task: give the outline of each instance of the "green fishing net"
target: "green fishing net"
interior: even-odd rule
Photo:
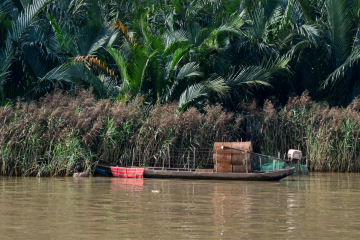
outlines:
[[[261,171],[267,171],[274,170],[285,169],[286,165],[285,162],[279,161],[269,157],[264,157],[254,154],[253,157],[253,162],[254,170]],[[295,174],[304,175],[308,175],[309,171],[307,165],[302,165],[299,160],[298,163],[290,163],[289,166],[291,167],[295,167],[295,171],[294,172]]]

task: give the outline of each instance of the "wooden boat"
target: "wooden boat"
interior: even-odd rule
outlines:
[[[174,169],[152,168],[145,168],[144,173],[144,178],[173,178],[196,179],[221,180],[234,180],[257,181],[276,181],[284,178],[293,174],[295,168],[293,167],[291,168],[278,170],[260,171],[255,171],[251,173],[235,173],[233,172],[229,173],[219,172],[215,172],[211,169],[208,171],[204,170],[200,171],[183,169]]]
[[[289,167],[289,163],[295,160],[301,159],[301,152],[297,150],[290,150],[288,154],[288,160],[283,160],[278,157],[278,158],[252,152],[252,147],[250,142],[240,142],[228,143],[223,142],[214,144],[213,157],[214,169],[178,168],[152,167],[143,168],[116,166],[109,164],[103,164],[99,163],[99,167],[103,169],[111,169],[112,175],[116,177],[133,178],[139,177],[150,178],[176,178],[195,179],[228,180],[264,181],[277,181],[293,174],[295,169],[294,167]],[[259,168],[262,170],[255,170],[252,160],[252,155],[257,155],[260,157],[272,158],[273,163],[271,168]],[[275,161],[281,161],[285,162],[285,169],[275,169]]]
[[[152,178],[178,178],[189,179],[224,180],[234,180],[257,181],[276,181],[284,178],[293,174],[295,168],[291,168],[278,170],[260,171],[256,171],[249,173],[234,173],[236,172],[229,173],[219,172],[215,172],[211,169],[195,169],[197,170],[189,169],[191,170],[179,168],[175,169],[164,169],[159,167],[137,168],[127,168],[115,166],[111,166],[111,172],[114,177],[133,178],[137,177]],[[143,171],[143,174],[137,175],[131,173],[137,170]],[[123,173],[125,168],[126,175]]]

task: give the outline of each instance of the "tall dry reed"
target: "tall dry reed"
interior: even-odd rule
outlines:
[[[0,107],[0,175],[49,176],[67,176],[71,174],[76,164],[84,164],[87,159],[95,163],[100,160],[111,163],[125,165],[132,165],[135,159],[136,164],[147,165],[158,165],[164,157],[168,157],[170,148],[175,149],[179,155],[183,155],[192,147],[212,148],[214,141],[234,141],[240,138],[237,134],[239,132],[241,119],[234,118],[234,114],[226,112],[220,105],[206,106],[203,112],[191,107],[188,111],[177,114],[177,103],[154,106],[150,109],[140,96],[129,102],[112,102],[108,100],[95,100],[88,91],[80,91],[73,97],[59,91],[47,95],[36,103],[27,104],[19,100],[16,106]],[[175,164],[178,159],[173,159]]]
[[[113,102],[109,100],[95,100],[90,91],[79,91],[74,97],[59,91],[47,95],[36,103],[24,103],[19,100],[15,106],[0,107],[0,174],[10,176],[67,176],[71,174],[76,164],[84,164],[87,159],[93,162],[101,161],[128,166],[133,164],[147,166],[160,166],[167,158],[172,166],[180,163],[186,166],[189,149],[206,148],[211,149],[216,141],[230,141],[251,140],[256,151],[276,156],[279,151],[283,154],[291,148],[301,149],[304,154],[304,163],[309,163],[312,171],[329,171],[360,172],[359,158],[360,148],[358,143],[360,130],[360,99],[355,100],[347,109],[333,108],[315,103],[305,94],[300,97],[291,98],[283,108],[277,108],[268,100],[261,109],[255,103],[244,104],[242,114],[235,114],[227,111],[220,105],[206,105],[203,109],[191,108],[184,112],[177,113],[177,103],[148,107],[140,96],[131,101],[123,102]],[[177,152],[178,159],[170,158],[170,149]]]
[[[356,172],[360,171],[359,157],[360,149],[359,141],[360,127],[360,114],[359,109],[360,103],[360,99],[357,99],[346,108],[330,108],[326,105],[319,104],[312,101],[305,92],[301,97],[290,98],[287,104],[283,108],[276,109],[270,101],[266,101],[262,109],[257,107],[252,104],[244,105],[244,113],[247,117],[247,122],[245,131],[249,133],[254,144],[257,150],[261,152],[265,152],[276,156],[278,152],[281,152],[282,157],[289,149],[294,148],[302,150],[304,157],[303,163],[307,163],[310,167],[312,171],[327,171]]]

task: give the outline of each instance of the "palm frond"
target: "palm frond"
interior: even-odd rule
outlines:
[[[203,74],[200,70],[200,65],[195,62],[189,62],[191,63],[186,63],[185,65],[181,67],[176,77],[177,80],[180,80],[184,78],[197,76],[199,77],[203,75]]]
[[[337,85],[339,81],[340,81],[344,78],[346,73],[351,70],[356,63],[360,60],[360,46],[357,46],[352,52],[346,61],[331,73],[324,82],[323,84],[323,88],[327,88],[330,84],[334,84]],[[337,89],[337,91],[342,91],[341,89]]]
[[[226,80],[227,85],[231,87],[239,86],[241,85],[245,85],[247,86],[251,84],[255,85],[258,83],[262,84],[267,82],[271,76],[271,74],[267,69],[260,66],[250,66],[244,68],[237,72],[230,75]],[[268,86],[268,84],[264,84],[264,86]]]
[[[354,49],[358,46],[360,45],[360,23],[356,31],[356,35],[355,35],[352,48]]]
[[[100,41],[99,43],[104,45],[107,44],[103,42],[103,37],[107,37],[111,38],[107,35],[107,33],[103,27],[103,23],[101,17],[96,15],[97,16],[93,16],[93,18],[91,21],[87,22],[85,26],[81,27],[76,35],[75,41],[77,46],[77,56],[85,56],[90,55],[89,52],[93,52],[103,45],[98,46],[97,42]]]
[[[14,58],[14,48],[12,44],[10,39],[7,39],[6,43],[6,47],[4,53],[4,60],[0,59],[0,92],[4,91],[3,90],[3,87],[7,80],[10,74],[10,69],[9,71],[12,62]]]
[[[310,20],[314,19],[313,2],[312,0],[296,0],[301,7],[304,13],[305,19],[306,17],[307,21],[312,21]]]
[[[179,112],[183,111],[184,110],[191,104],[202,98],[205,98],[210,96],[208,95],[212,92],[216,93],[220,98],[225,99],[229,96],[230,87],[228,86],[227,85],[224,79],[215,75],[213,75],[208,79],[200,82],[189,86],[186,89],[181,95],[179,100],[178,111]]]
[[[263,8],[258,7],[249,13],[250,18],[252,22],[252,26],[250,29],[251,33],[251,37],[255,38],[256,39],[260,39],[262,38],[266,27],[266,23],[267,23],[265,15],[264,10]]]
[[[114,27],[122,32],[125,38],[129,44],[134,45],[134,39],[128,34],[128,30],[124,24],[119,20],[117,20],[114,26]]]
[[[39,77],[43,76],[51,69],[57,64],[53,61],[52,56],[52,55],[47,52],[46,49],[42,48],[42,46],[37,44],[24,44],[22,48],[25,58],[28,64],[31,68],[32,72],[35,76],[35,77]]]
[[[112,47],[115,42],[118,38],[119,32],[118,30],[115,30],[112,34],[109,39],[106,47]]]
[[[333,53],[333,57],[334,61],[336,67],[340,66],[346,59],[349,55],[351,50],[351,33],[353,30],[351,27],[352,25],[350,21],[348,11],[349,13],[349,9],[347,6],[347,0],[326,0],[325,5],[327,17],[327,21],[329,34],[329,38]]]
[[[319,45],[320,37],[321,34],[319,29],[318,26],[314,25],[310,25],[304,24],[299,27],[296,28],[297,31],[299,35],[304,36],[307,41],[310,41],[308,42],[316,47]]]
[[[64,69],[64,73],[59,72],[65,76],[70,76],[73,83],[76,83],[82,85],[87,85],[91,86],[100,97],[107,97],[111,94],[117,95],[117,93],[113,91],[115,90],[113,89],[119,89],[112,80],[105,76],[101,74],[102,75],[95,75],[91,69],[84,65],[79,63],[73,63],[69,65],[69,67]]]
[[[47,12],[47,17],[51,26],[53,31],[53,35],[49,35],[49,42],[50,48],[54,50],[59,52],[63,52],[72,55],[70,56],[75,56],[77,55],[76,50],[76,46],[74,41],[74,37],[70,34],[68,33],[66,23],[61,23],[59,24],[57,19],[53,17],[48,13]]]
[[[51,83],[51,87],[53,87],[57,84],[59,84],[62,88],[63,86],[63,82],[72,83],[71,78],[73,76],[71,73],[71,65],[67,64],[64,64],[54,68],[48,72],[42,77],[38,78],[39,83],[44,84],[45,82],[49,82]]]
[[[229,98],[231,89],[231,87],[227,85],[226,81],[221,77],[215,74],[211,76],[203,83],[210,89],[217,94],[220,99],[225,99]]]
[[[177,75],[173,81],[172,84],[165,97],[165,100],[166,102],[172,99],[175,91],[180,83],[185,83],[185,79],[184,78],[196,77],[200,77],[204,75],[203,74],[200,70],[200,66],[195,62],[189,62],[191,63],[187,63],[180,68]],[[170,73],[168,80],[170,83],[170,79],[171,75]]]
[[[92,1],[90,0],[71,0],[70,5],[69,3],[68,8],[67,10],[68,14],[74,17],[76,17],[78,18],[82,16],[86,16],[88,12],[88,9],[92,7],[91,6]]]
[[[43,8],[53,0],[34,0],[33,4],[29,5],[28,6],[24,8],[24,10],[20,15],[16,21],[12,23],[12,28],[11,37],[14,41],[18,42],[22,37],[27,29],[31,26],[36,18],[36,17]]]
[[[174,70],[177,66],[183,57],[186,52],[187,54],[188,48],[177,48],[175,52],[170,56],[168,56],[169,60],[167,64],[165,66],[165,72],[164,74],[167,79],[170,79]]]
[[[4,2],[0,4],[0,14],[2,13],[6,13],[10,14],[14,6],[14,3],[10,0],[5,0]]]
[[[139,92],[144,81],[146,70],[148,66],[150,59],[158,52],[153,52],[150,56],[146,56],[142,51],[143,50],[138,50],[130,65],[129,66],[128,70],[129,74],[131,77],[131,83],[132,89],[136,94]]]
[[[226,84],[231,87],[239,86],[247,88],[248,87],[271,87],[269,80],[276,75],[284,75],[286,76],[290,74],[290,71],[287,66],[291,58],[287,56],[284,56],[273,61],[268,59],[268,62],[263,64],[259,66],[249,66],[242,69],[237,72],[230,75],[226,80]]]
[[[61,87],[62,88],[66,88],[64,87],[69,86],[75,83],[72,79],[77,76],[77,73],[74,77],[73,71],[75,67],[75,66],[67,63],[56,67],[47,72],[43,77],[39,77],[30,91],[37,94],[41,93],[45,93],[52,89],[57,85]]]
[[[206,85],[199,83],[198,84],[194,84],[188,87],[181,95],[179,100],[178,111],[179,112],[180,112],[186,109],[189,104],[190,104],[201,97],[203,97],[207,96],[210,91],[210,90]]]
[[[117,67],[120,73],[122,81],[123,81],[123,87],[125,91],[127,91],[131,90],[132,86],[132,82],[129,75],[127,66],[128,62],[123,56],[122,52],[121,51],[111,47],[107,47],[106,49],[109,54],[111,55],[114,60]]]
[[[88,55],[94,55],[100,48],[105,47],[115,32],[115,30],[109,27],[108,28],[108,24],[102,24],[102,25],[99,31],[90,48],[87,54]]]
[[[200,24],[196,22],[194,22],[187,25],[186,28],[188,40],[189,43],[195,46],[199,46],[209,35],[210,34],[210,30],[207,28],[202,28]]]
[[[107,63],[102,61],[96,57],[92,56],[79,56],[73,59],[76,62],[82,63],[86,65],[96,73],[100,75],[103,75],[111,77],[112,79],[116,79],[115,74],[107,65]]]
[[[162,36],[164,42],[165,48],[165,50],[169,49],[170,47],[176,43],[183,42],[187,42],[188,40],[188,35],[187,31],[180,29],[181,30],[173,31],[167,30]]]

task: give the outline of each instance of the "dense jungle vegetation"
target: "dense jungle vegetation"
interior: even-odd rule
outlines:
[[[134,151],[144,150],[149,159],[161,157],[169,146],[185,149],[191,147],[211,147],[214,141],[252,140],[256,150],[272,154],[295,147],[301,149],[316,171],[359,171],[359,106],[357,98],[360,93],[359,63],[360,53],[360,0],[143,0],[3,0],[0,4],[0,111],[0,170],[2,175],[62,175],[70,173],[74,164],[89,159],[102,160],[115,163],[128,164]]]

